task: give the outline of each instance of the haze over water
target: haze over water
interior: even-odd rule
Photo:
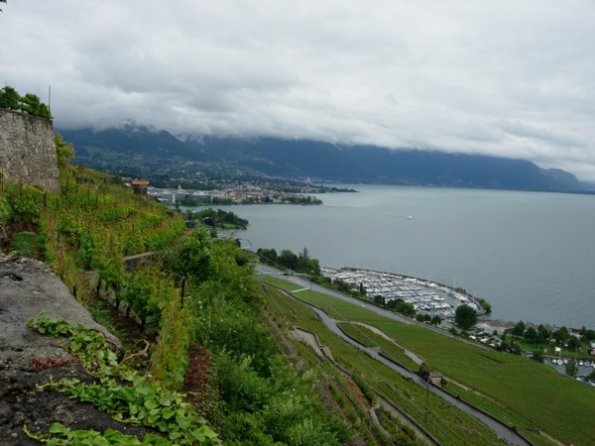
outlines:
[[[234,211],[251,222],[249,229],[235,235],[250,241],[253,249],[261,247],[299,251],[304,247],[325,266],[352,266],[408,274],[463,287],[492,303],[494,319],[521,320],[579,327],[584,325],[595,329],[595,196],[545,193],[357,185],[359,193],[321,194],[322,206],[265,205],[234,207]]]

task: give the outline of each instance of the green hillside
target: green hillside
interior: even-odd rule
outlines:
[[[323,445],[366,444],[389,444],[382,434],[351,426],[340,409],[330,410],[315,389],[324,384],[319,377],[305,370],[295,370],[280,353],[269,323],[261,314],[262,296],[253,269],[253,257],[238,248],[234,240],[214,240],[205,227],[185,231],[183,218],[148,197],[136,195],[117,178],[68,164],[75,151],[57,136],[56,143],[61,169],[60,191],[50,193],[30,186],[2,184],[0,191],[0,219],[4,251],[44,259],[82,303],[86,304],[101,323],[116,329],[127,349],[118,360],[97,337],[58,321],[41,319],[32,325],[42,332],[70,337],[72,350],[94,378],[90,383],[58,381],[43,392],[61,391],[80,401],[88,401],[120,420],[156,429],[158,435],[135,440],[113,432],[76,431],[61,425],[52,426],[51,432],[41,432],[28,425],[27,436],[49,444],[70,444],[74,437],[102,439],[90,444],[183,444]],[[127,270],[124,257],[152,251],[151,259]]]
[[[560,375],[548,366],[526,358],[485,348],[458,340],[417,325],[405,325],[374,313],[358,305],[342,301],[327,295],[315,292],[298,293],[300,299],[323,308],[336,320],[362,322],[381,329],[400,345],[421,357],[429,370],[443,373],[453,383],[446,385],[448,389],[507,423],[513,425],[536,444],[553,444],[543,435],[537,435],[541,431],[565,444],[589,445],[595,443],[595,432],[588,421],[595,411],[595,390],[591,387]],[[358,333],[351,330],[355,337],[370,345],[387,347],[369,334]],[[300,287],[272,276],[267,281],[290,291]],[[393,349],[388,354],[407,364]]]
[[[81,402],[88,401],[111,416],[155,431],[144,436],[89,428],[78,431],[66,425],[55,425],[47,432],[28,426],[25,431],[30,438],[50,444],[68,444],[76,435],[105,444],[356,445],[407,445],[437,443],[444,445],[504,444],[488,427],[408,379],[397,374],[331,333],[305,304],[258,280],[254,268],[256,256],[239,248],[234,240],[213,239],[209,227],[186,230],[182,217],[144,195],[136,195],[117,178],[69,164],[75,150],[57,137],[56,146],[60,167],[60,190],[52,193],[24,185],[0,184],[0,223],[3,250],[41,259],[48,263],[78,299],[86,305],[100,322],[116,331],[127,349],[117,357],[97,335],[42,317],[31,325],[41,332],[70,338],[73,355],[88,369],[90,382],[63,380],[48,385],[42,392],[62,392]],[[595,390],[559,376],[547,367],[524,358],[473,346],[416,325],[399,324],[356,306],[316,292],[299,293],[299,298],[323,308],[353,337],[416,370],[407,350],[424,360],[424,369],[443,373],[448,390],[517,429],[536,445],[564,443],[592,444],[595,440],[589,421],[595,410]],[[293,292],[297,286],[275,278],[265,278],[268,283]],[[125,267],[125,258],[142,253],[151,253],[133,267]],[[382,330],[388,338],[370,331],[372,326]],[[366,323],[354,326],[345,321]]]

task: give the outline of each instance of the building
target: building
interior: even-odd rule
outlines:
[[[130,181],[130,184],[135,194],[140,195],[147,195],[147,190],[149,185],[149,181],[148,180],[140,179],[135,179]]]

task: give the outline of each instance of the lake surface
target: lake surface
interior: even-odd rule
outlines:
[[[249,230],[236,232],[236,237],[244,239],[243,244],[254,249],[261,247],[299,251],[306,246],[312,257],[320,259],[321,265],[334,267],[351,266],[407,274],[462,287],[492,303],[492,318],[549,323],[576,327],[587,326],[595,329],[595,196],[546,193],[357,185],[358,193],[320,194],[323,206],[260,205],[232,207],[234,211],[251,222]]]

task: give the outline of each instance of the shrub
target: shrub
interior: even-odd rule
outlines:
[[[153,375],[169,387],[175,390],[180,390],[183,384],[188,361],[188,354],[187,352],[191,337],[192,325],[192,315],[188,308],[180,308],[177,300],[172,300],[166,304],[163,313],[163,322],[156,349],[151,360],[151,371]]]
[[[12,211],[11,207],[8,202],[3,198],[5,197],[0,197],[0,225],[7,225],[10,221],[12,217]]]
[[[251,358],[247,357],[242,358],[239,362],[235,360],[227,353],[218,354],[215,361],[216,367],[215,380],[222,398],[232,411],[243,411],[254,412],[262,409],[269,399],[274,391],[269,381],[265,378],[259,376],[251,367]]]

